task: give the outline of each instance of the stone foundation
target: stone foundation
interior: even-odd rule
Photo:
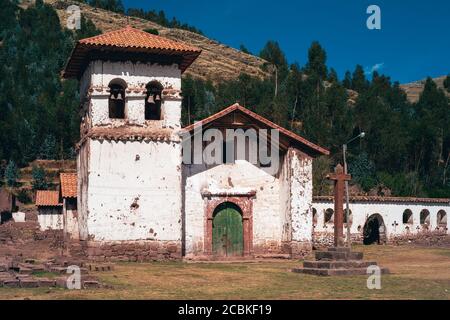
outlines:
[[[296,242],[292,241],[290,244],[291,248],[291,258],[296,259],[300,259],[305,257],[309,255],[312,251],[312,243],[310,242]]]
[[[450,237],[446,231],[432,231],[428,232],[422,232],[414,234],[406,234],[392,237],[388,240],[390,244],[399,245],[405,245],[412,244],[424,246],[433,246],[450,247]]]
[[[133,262],[157,261],[178,260],[182,260],[181,242],[177,241],[150,241],[131,241],[109,242],[99,242],[91,241],[82,244],[89,260],[98,261],[110,261]]]
[[[325,248],[334,247],[334,233],[330,232],[314,232],[313,237],[313,244],[315,248]],[[351,235],[351,239],[352,243],[361,244],[363,243],[363,234],[361,233],[352,233]],[[344,239],[346,242],[346,232],[344,232]]]

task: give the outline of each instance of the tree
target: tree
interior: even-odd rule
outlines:
[[[449,93],[450,91],[450,75],[447,75],[446,79],[444,81],[444,86]]]
[[[351,88],[352,89],[360,93],[361,93],[368,89],[369,85],[367,80],[365,74],[364,70],[362,66],[358,64],[355,69],[352,75]]]
[[[369,158],[367,153],[361,152],[356,156],[349,160],[349,172],[352,176],[353,181],[357,183],[362,187],[364,191],[368,191],[377,185],[375,165]]]
[[[58,158],[57,156],[58,154],[56,139],[52,135],[48,135],[45,139],[41,147],[40,152],[40,157],[41,159],[54,160]]]
[[[352,76],[350,72],[351,71],[346,71],[344,78],[343,83],[342,83],[345,88],[347,89],[351,89],[352,87]]]
[[[18,171],[16,165],[14,161],[10,160],[8,163],[8,164],[5,169],[4,175],[4,179],[5,183],[8,187],[14,187],[17,185],[17,181],[19,177]]]
[[[241,44],[239,48],[239,50],[247,54],[251,54],[251,53],[246,47],[244,44]]]
[[[32,171],[32,186],[34,190],[44,190],[48,189],[48,184],[46,178],[45,170],[41,167],[37,166],[33,166]]]
[[[330,68],[330,71],[328,77],[328,81],[332,83],[335,83],[339,81],[338,78],[338,76],[336,70],[334,68]]]
[[[326,63],[327,56],[325,51],[320,44],[315,40],[311,45],[308,51],[308,61],[305,67],[305,72],[310,75],[313,75],[317,77],[321,80],[325,80],[327,77],[327,72],[328,74]]]
[[[275,87],[275,98],[278,93],[279,79],[283,79],[286,76],[288,68],[288,64],[285,55],[276,41],[268,41],[260,53],[260,57],[265,60],[269,62],[273,67],[273,71],[275,80],[274,79]]]
[[[82,15],[81,18],[80,29],[75,30],[75,32],[74,36],[75,40],[78,40],[94,36],[101,34],[101,30],[99,30],[91,20],[86,18]]]

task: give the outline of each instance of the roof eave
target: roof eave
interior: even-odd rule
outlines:
[[[78,42],[73,49],[64,69],[63,76],[64,78],[68,79],[72,78],[80,80],[87,64],[92,60],[89,57],[89,51],[98,50],[109,50],[112,52],[119,52],[159,54],[163,56],[172,57],[181,57],[181,61],[178,65],[182,74],[187,70],[201,54],[203,50],[184,51],[186,50],[174,50],[153,48],[135,47],[125,47],[106,45],[99,45],[85,44]]]

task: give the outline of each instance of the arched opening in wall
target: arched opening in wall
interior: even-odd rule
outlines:
[[[343,219],[343,223],[346,224],[347,224],[347,217],[346,210],[344,207],[343,217],[344,215]],[[353,222],[353,217],[352,212],[349,208],[349,216],[350,226]]]
[[[402,217],[403,224],[413,224],[413,214],[411,210],[410,209],[406,209],[403,213],[403,219]]]
[[[380,244],[386,242],[386,229],[384,221],[381,215],[377,213],[370,216],[366,221],[363,231],[363,241],[364,245]]]
[[[162,96],[163,86],[157,81],[150,81],[146,86],[147,94],[146,92],[145,109],[145,120],[161,120],[161,112]]]
[[[437,225],[440,227],[446,227],[447,225],[447,215],[446,211],[442,210],[440,210],[437,214]]]
[[[125,102],[126,104],[125,90],[127,86],[125,81],[121,79],[115,79],[110,82],[109,87],[110,93],[108,103],[109,114],[109,118],[114,119],[125,119]]]
[[[0,213],[0,224],[4,224],[10,221],[13,221],[13,217],[12,212],[6,211],[4,211]]]
[[[243,215],[241,209],[236,204],[229,202],[224,202],[218,206],[214,211],[213,218],[213,228],[212,232],[213,250],[213,254],[217,256],[230,257],[243,255],[244,244],[243,233]]]
[[[325,219],[325,223],[334,223],[334,210],[330,208],[329,208],[325,210],[325,215],[324,213]]]
[[[313,220],[313,226],[317,226],[318,220],[317,210],[314,208],[312,208]]]
[[[424,228],[428,228],[430,224],[430,213],[427,209],[423,209],[420,214],[420,225],[424,227]]]

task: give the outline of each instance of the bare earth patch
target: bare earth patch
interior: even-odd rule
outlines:
[[[108,289],[73,291],[61,289],[14,289],[0,288],[0,299],[173,299],[349,299],[450,299],[450,248],[431,248],[380,246],[363,247],[359,246],[353,250],[365,252],[365,259],[377,261],[380,265],[388,267],[393,274],[382,277],[382,290],[368,290],[366,286],[367,276],[347,277],[321,277],[291,273],[289,269],[300,265],[299,261],[286,261],[247,263],[233,263],[221,264],[215,263],[189,264],[180,262],[174,263],[129,263],[117,265],[114,271],[109,273],[94,273],[103,282],[112,287]]]

